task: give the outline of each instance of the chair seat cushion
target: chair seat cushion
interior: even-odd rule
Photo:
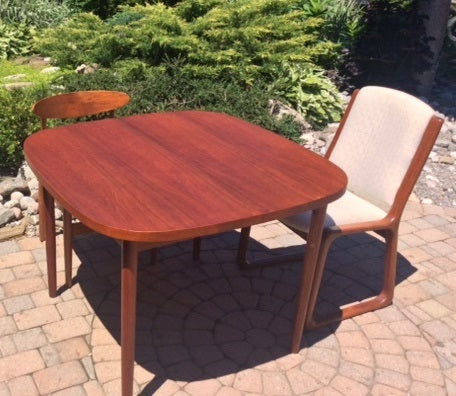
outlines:
[[[342,197],[328,205],[325,223],[325,229],[337,230],[341,225],[380,220],[385,217],[387,213],[383,210],[347,190]],[[284,224],[293,228],[307,233],[310,227],[311,211],[302,213],[279,220]]]

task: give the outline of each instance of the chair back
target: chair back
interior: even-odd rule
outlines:
[[[404,205],[418,177],[441,127],[443,121],[434,115],[434,110],[424,102],[404,92],[384,87],[368,86],[355,93],[327,154],[331,161],[342,168],[348,176],[348,190],[388,212],[396,200],[400,189],[404,190],[402,195]]]
[[[130,98],[126,93],[114,91],[83,91],[57,95],[42,99],[35,104],[32,109],[33,113],[40,117],[42,129],[46,128],[46,123],[47,119],[60,119],[77,118],[105,113],[112,117],[114,115],[114,111],[124,106],[129,102]]]

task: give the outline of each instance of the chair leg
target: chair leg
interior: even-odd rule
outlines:
[[[73,235],[72,222],[72,215],[65,208],[63,211],[63,226],[64,248],[64,253],[65,275],[65,280],[67,288],[72,286],[72,239]]]
[[[193,239],[193,259],[194,261],[198,261],[200,259],[201,245],[201,238],[199,237],[197,237]]]
[[[329,248],[332,242],[341,234],[325,236],[321,246],[320,253],[317,266],[317,270],[314,281],[306,324],[306,328],[313,329],[335,322],[354,317],[369,312],[389,306],[392,302],[394,291],[396,276],[398,233],[397,228],[384,231],[386,253],[383,286],[381,292],[376,296],[368,300],[353,304],[340,310],[340,312],[326,317],[318,321],[313,319],[318,293],[320,288],[326,260]]]
[[[41,242],[45,241],[45,216],[42,215],[44,205],[44,201],[43,196],[44,198],[44,192],[43,187],[40,182],[39,185],[39,189],[38,193],[39,193],[38,197],[39,209],[38,215],[39,221],[39,238]]]
[[[236,260],[238,265],[241,267],[245,267],[247,266],[246,259],[246,255],[248,246],[249,238],[251,227],[249,226],[241,229],[241,232]]]

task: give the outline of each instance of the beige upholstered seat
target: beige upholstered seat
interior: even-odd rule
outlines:
[[[443,120],[435,116],[432,108],[418,99],[406,93],[383,87],[368,86],[354,92],[350,103],[326,155],[328,159],[342,168],[348,176],[347,192],[338,200],[328,205],[325,223],[306,321],[306,327],[312,327],[351,317],[389,305],[392,301],[395,282],[398,228],[403,209],[440,130]],[[339,236],[373,230],[385,238],[386,252],[384,282],[382,292],[373,298],[342,309],[336,316],[327,317],[317,324],[313,319],[313,315],[327,255],[331,243]],[[311,212],[285,218],[280,221],[305,239],[310,225]],[[241,264],[245,261],[245,250],[247,245],[248,229],[243,229],[238,257]]]
[[[374,220],[376,221],[384,218],[387,213],[378,207],[354,194],[347,190],[343,197],[328,205],[325,223],[325,228],[336,231],[339,224],[348,224],[366,222]],[[307,233],[310,227],[311,212],[304,212],[304,213],[280,220],[285,224],[300,231]]]

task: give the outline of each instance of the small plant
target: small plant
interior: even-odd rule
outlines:
[[[320,128],[331,122],[338,121],[343,110],[342,102],[338,91],[327,77],[325,77],[324,72],[309,64],[293,65],[286,62],[282,64],[282,73],[278,79],[269,86],[270,91],[302,113],[307,120],[316,128]]]
[[[30,34],[32,30],[23,24],[5,24],[0,21],[0,59],[8,59],[28,54],[31,51]]]

